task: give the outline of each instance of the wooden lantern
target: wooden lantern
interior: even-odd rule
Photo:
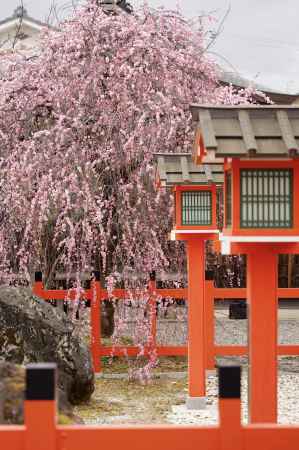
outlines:
[[[197,166],[192,160],[191,154],[157,154],[157,183],[159,186],[171,188],[174,194],[174,225],[171,235],[171,240],[182,239],[187,235],[210,235],[206,239],[211,238],[211,234],[218,234],[216,213],[217,193],[217,185],[222,185],[223,181],[223,169],[222,165]]]
[[[174,189],[175,195],[175,230],[188,230],[193,231],[197,230],[204,231],[216,230],[217,226],[216,221],[216,186],[212,184],[207,185],[198,185],[194,186],[192,185],[176,186]]]
[[[224,202],[224,229],[222,233],[243,236],[264,236],[268,235],[277,236],[299,235],[299,211],[294,208],[299,192],[294,189],[299,180],[299,168],[298,161],[291,160],[283,161],[269,159],[262,161],[240,160],[233,159],[230,163],[225,163]]]
[[[192,105],[191,110],[194,118],[198,123],[193,154],[194,162],[202,164],[223,162],[224,170],[224,229],[220,236],[222,254],[247,254],[247,300],[249,304],[248,355],[250,360],[249,369],[249,418],[251,422],[262,423],[277,421],[277,311],[278,307],[277,290],[277,256],[282,253],[299,253],[299,106],[253,106],[216,106]]]
[[[299,148],[297,142],[299,138],[299,108],[287,106],[233,106],[207,107],[192,105],[193,114],[198,115],[199,125],[195,141],[194,158],[198,162],[224,161],[224,226],[221,238],[224,252],[230,253],[230,242],[297,242],[299,238],[299,209],[294,207],[299,201],[299,192],[296,188],[299,184],[299,163],[298,156]]]
[[[189,384],[187,404],[188,408],[195,409],[203,407],[205,403],[205,372],[206,368],[205,329],[205,310],[204,306],[205,292],[205,239],[218,239],[218,231],[216,223],[216,185],[223,184],[223,165],[198,166],[192,160],[191,154],[157,154],[157,182],[158,186],[171,188],[174,194],[174,226],[171,232],[171,240],[182,240],[186,242],[188,273],[188,356]]]

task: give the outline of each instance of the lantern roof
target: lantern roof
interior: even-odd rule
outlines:
[[[206,105],[192,104],[190,108],[194,120],[198,122],[198,131],[200,138],[201,154],[213,154],[213,159],[227,157],[246,158],[287,158],[299,156],[299,106],[281,105],[241,105],[234,106],[218,105]]]
[[[159,185],[163,187],[169,187],[177,185],[205,185],[213,183],[216,184],[223,184],[223,167],[221,164],[197,165],[193,162],[191,153],[158,153],[154,155],[157,161],[156,176]]]

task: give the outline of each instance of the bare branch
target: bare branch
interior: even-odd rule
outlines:
[[[16,45],[20,34],[20,29],[21,31],[23,21],[24,13],[24,7],[23,0],[20,0],[20,4],[19,6],[22,12],[20,16],[19,15],[19,20],[16,31],[12,45],[12,49],[14,49]]]
[[[205,48],[203,52],[207,52],[210,47],[213,46],[220,34],[222,33],[224,28],[224,24],[227,18],[230,13],[231,9],[231,6],[230,3],[223,17],[220,22],[218,27],[217,30],[212,33],[212,38]]]

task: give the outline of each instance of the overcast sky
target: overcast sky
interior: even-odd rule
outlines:
[[[299,4],[298,0],[171,0],[147,0],[151,6],[164,6],[168,8],[173,8],[179,3],[185,15],[191,16],[211,12],[220,22],[230,6],[230,11],[223,25],[223,29],[211,50],[211,56],[216,57],[227,70],[235,71],[242,76],[252,79],[259,83],[274,89],[292,92],[299,92],[299,37],[298,33],[299,11]],[[53,0],[24,0],[24,4],[31,16],[44,21]],[[0,17],[4,18],[11,15],[15,7],[19,4],[19,0],[0,0]],[[61,14],[67,12],[72,0],[54,0]],[[141,0],[131,0],[132,5],[136,5]],[[217,29],[216,22],[213,27]]]

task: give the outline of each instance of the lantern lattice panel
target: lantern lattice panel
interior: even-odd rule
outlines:
[[[232,176],[230,172],[227,172],[225,178],[225,195],[226,215],[226,226],[231,226],[232,224]]]
[[[212,225],[212,193],[209,191],[186,191],[182,193],[182,225],[199,226],[208,225]]]
[[[240,224],[242,228],[292,228],[292,169],[242,169],[240,172],[240,188],[241,213]]]

